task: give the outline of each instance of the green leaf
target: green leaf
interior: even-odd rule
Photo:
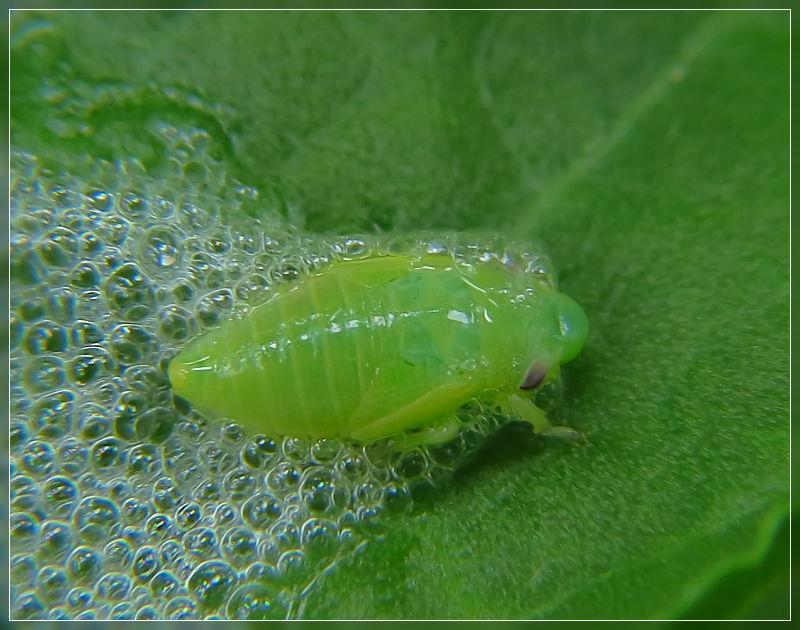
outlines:
[[[587,433],[586,447],[539,441],[509,425],[450,482],[410,515],[387,520],[383,538],[331,572],[311,595],[304,613],[311,618],[648,618],[788,615],[785,547],[789,473],[788,236],[788,12],[773,12],[291,13],[61,13],[20,15],[13,43],[12,138],[15,148],[40,152],[59,165],[88,150],[100,158],[133,153],[157,169],[160,147],[145,131],[153,117],[196,125],[211,133],[219,154],[238,178],[268,191],[272,205],[309,230],[344,232],[418,228],[487,228],[546,241],[561,272],[561,287],[585,307],[593,330],[584,354],[564,370],[564,394],[557,419]],[[51,79],[51,91],[43,93],[42,76]]]

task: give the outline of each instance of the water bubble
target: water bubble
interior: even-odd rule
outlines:
[[[411,506],[411,494],[406,486],[393,482],[389,482],[383,490],[383,502],[390,511],[397,513],[405,512],[409,510]]]
[[[269,281],[263,275],[257,274],[250,274],[235,284],[234,293],[239,299],[245,302],[257,302],[259,298],[265,294],[266,290],[269,286]]]
[[[143,258],[154,271],[158,271],[164,269],[170,269],[180,262],[182,255],[182,248],[178,233],[167,227],[158,227],[149,231],[144,239],[142,252]]]
[[[274,491],[279,494],[288,493],[297,488],[300,480],[300,473],[297,468],[287,462],[281,462],[270,470],[267,475],[267,485]]]
[[[29,554],[19,554],[10,558],[9,569],[9,576],[11,579],[11,583],[15,588],[24,589],[31,587],[34,583],[37,571],[37,564],[33,557]]]
[[[94,542],[107,538],[118,525],[119,519],[119,510],[113,502],[100,496],[88,496],[81,501],[73,516],[73,522],[82,540]]]
[[[301,484],[301,494],[304,502],[312,512],[331,513],[344,508],[348,499],[347,492],[341,485],[337,483],[331,471],[323,467],[312,467],[305,471],[303,480]]]
[[[215,502],[221,499],[223,492],[221,485],[213,480],[203,480],[194,490],[193,497],[200,502]]]
[[[79,319],[72,326],[70,330],[70,340],[75,347],[78,348],[92,344],[100,343],[103,339],[103,333],[97,325],[89,321]]]
[[[277,564],[277,573],[281,581],[285,584],[300,584],[308,578],[311,568],[310,564],[306,555],[299,549],[294,549],[284,552],[280,557]]]
[[[176,524],[182,529],[189,529],[195,526],[200,521],[202,514],[200,507],[195,503],[187,503],[178,508],[175,517]]]
[[[250,233],[234,232],[231,237],[232,243],[234,248],[248,255],[256,254],[261,248],[261,236],[260,232]]]
[[[74,258],[78,251],[78,239],[76,234],[72,231],[64,227],[58,227],[44,235],[39,242],[37,249],[39,254],[44,262],[50,265],[58,267],[66,267],[74,262]]]
[[[112,194],[102,190],[92,190],[86,194],[87,203],[89,207],[100,212],[106,212],[111,210],[114,205],[114,198]]]
[[[221,436],[225,441],[233,445],[237,445],[243,441],[245,437],[245,431],[240,425],[234,422],[226,422],[222,427]]]
[[[41,493],[40,489],[36,482],[33,478],[22,475],[16,475],[12,477],[9,486],[9,495],[11,507],[16,512],[36,511],[39,501]]]
[[[47,610],[44,604],[35,593],[28,591],[20,595],[14,603],[11,617],[16,620],[25,620],[42,619],[46,618],[46,614]]]
[[[341,444],[338,440],[323,438],[312,444],[311,451],[311,459],[318,464],[327,464],[333,461],[338,457],[341,450]]]
[[[73,422],[75,396],[71,390],[61,390],[47,395],[39,399],[34,405],[31,411],[33,426],[40,436],[53,439],[62,437],[70,432]]]
[[[114,430],[116,435],[126,440],[132,441],[137,439],[136,424],[139,415],[147,408],[148,400],[144,395],[138,392],[128,390],[121,393],[114,406]]]
[[[50,318],[63,324],[71,324],[75,318],[75,308],[77,300],[76,294],[71,290],[65,287],[52,290],[49,295],[46,305],[46,311]]]
[[[287,458],[295,462],[303,462],[309,459],[310,443],[306,440],[301,438],[289,436],[283,440],[282,448],[283,452]]]
[[[198,566],[189,579],[188,584],[189,589],[196,596],[205,611],[213,611],[220,607],[229,591],[237,582],[237,575],[230,566],[220,561],[207,561]]]
[[[112,437],[107,437],[95,443],[91,452],[91,459],[95,469],[107,473],[116,473],[122,470],[126,463],[127,454],[122,443],[119,439]]]
[[[152,501],[157,508],[163,511],[167,511],[173,509],[180,499],[181,495],[179,491],[176,487],[172,479],[168,477],[161,477],[156,482],[153,487]]]
[[[137,620],[159,620],[159,613],[158,609],[154,606],[148,604],[139,608],[136,613],[135,618]]]
[[[127,524],[140,524],[150,515],[150,509],[147,503],[135,497],[129,497],[122,502],[121,509],[122,517]]]
[[[162,468],[161,455],[156,446],[152,444],[139,444],[132,448],[129,453],[128,460],[128,469],[133,474],[141,474],[149,476],[159,472]]]
[[[164,608],[164,614],[167,619],[176,620],[189,620],[198,618],[197,607],[195,603],[188,597],[175,597],[168,602]]]
[[[370,247],[363,239],[355,238],[350,238],[342,241],[338,249],[338,251],[342,259],[347,260],[355,260],[363,258],[370,254]]]
[[[221,544],[222,553],[236,566],[245,566],[255,559],[257,543],[255,536],[249,528],[241,526],[236,526],[229,529],[224,535]]]
[[[86,261],[82,261],[70,272],[70,285],[84,289],[92,288],[98,286],[101,279],[101,275],[97,268],[93,263]]]
[[[22,321],[27,322],[34,322],[44,317],[45,313],[45,304],[43,300],[36,298],[22,300],[17,307],[17,311]]]
[[[23,340],[23,346],[27,352],[33,355],[40,355],[50,352],[54,353],[64,351],[67,347],[67,339],[66,330],[58,324],[49,320],[43,320],[28,328]]]
[[[133,566],[133,572],[136,578],[142,582],[146,582],[151,579],[160,568],[160,564],[156,550],[151,547],[142,547],[136,554]]]
[[[270,531],[270,540],[274,541],[275,545],[282,550],[290,549],[298,547],[300,543],[300,531],[296,524],[286,519],[281,519],[274,525]]]
[[[107,568],[119,570],[124,570],[131,566],[134,555],[132,547],[128,541],[122,538],[118,538],[109,542],[105,547],[103,552],[104,560],[104,564]]]
[[[288,261],[284,261],[272,267],[269,272],[269,277],[273,282],[280,283],[286,283],[295,281],[300,277],[302,265],[295,262]]]
[[[40,532],[40,526],[38,520],[31,514],[21,512],[10,515],[9,526],[10,538],[14,544],[29,544],[36,540]]]
[[[286,617],[287,611],[276,598],[276,594],[265,584],[257,583],[248,583],[238,587],[230,597],[226,610],[228,618],[240,620],[259,620],[282,619]]]
[[[152,205],[152,214],[158,219],[165,219],[169,218],[173,215],[175,208],[174,204],[171,200],[159,195],[154,197]]]
[[[110,421],[104,408],[99,405],[91,403],[86,403],[80,410],[78,425],[81,437],[89,441],[98,439],[108,434],[110,430]]]
[[[11,238],[10,263],[10,277],[12,282],[19,285],[30,285],[34,286],[41,283],[46,273],[46,268],[38,254],[30,248],[29,243],[22,244],[20,235]]]
[[[68,589],[68,580],[67,575],[63,568],[56,566],[45,566],[39,572],[36,578],[37,589],[43,600],[50,604],[54,604],[63,602],[66,596]]]
[[[103,250],[105,246],[100,237],[96,234],[90,231],[86,231],[80,235],[80,249],[82,254],[87,255],[97,254]]]
[[[117,311],[122,317],[137,321],[145,318],[153,304],[154,298],[154,289],[148,278],[142,273],[138,266],[132,263],[127,263],[117,269],[104,285],[104,291],[111,307]]]
[[[213,555],[217,549],[217,540],[213,529],[206,527],[195,527],[184,534],[183,539],[184,550],[190,554],[200,558],[206,558]]]
[[[242,508],[242,516],[245,522],[257,530],[266,530],[275,520],[281,516],[282,511],[280,503],[272,496],[268,494],[257,494],[248,500]]]
[[[114,328],[111,333],[110,342],[111,353],[121,364],[126,365],[148,361],[156,348],[155,339],[146,330],[143,326],[131,324],[123,324]]]
[[[245,468],[238,468],[226,476],[225,481],[225,491],[234,499],[241,499],[250,496],[254,493],[257,484],[256,479],[252,472]]]
[[[17,450],[26,443],[30,435],[26,421],[12,421],[9,426],[9,445],[12,452]]]
[[[224,503],[220,503],[214,513],[214,522],[219,526],[223,526],[231,524],[236,520],[237,516],[236,510],[228,504]]]
[[[74,541],[69,524],[61,521],[47,520],[42,524],[40,542],[37,552],[43,561],[60,561],[66,556],[71,549]]]
[[[85,346],[82,353],[76,356],[69,362],[68,369],[70,380],[79,386],[86,386],[111,373],[114,368],[114,363],[110,355],[100,346]]]
[[[62,472],[74,476],[83,471],[87,465],[88,455],[88,450],[81,441],[73,437],[59,441],[58,452]]]
[[[66,603],[71,609],[80,610],[88,608],[93,604],[94,598],[93,592],[87,588],[78,586],[69,591],[66,597]]]
[[[92,584],[102,571],[102,561],[101,557],[93,548],[86,546],[81,546],[74,549],[67,560],[66,566],[70,576],[78,583]]]
[[[72,479],[64,476],[56,476],[50,478],[45,482],[43,496],[48,507],[54,515],[65,518],[70,516],[77,506],[79,499],[79,492],[77,486]]]
[[[309,555],[317,559],[323,559],[327,560],[335,555],[338,545],[338,535],[339,531],[337,525],[331,520],[317,518],[313,518],[306,521],[301,528],[301,539],[303,546]]]
[[[103,220],[99,225],[97,229],[98,234],[107,244],[119,246],[123,244],[126,240],[130,227],[129,223],[123,217],[112,215]]]
[[[178,302],[187,303],[191,302],[196,294],[196,290],[192,282],[185,280],[180,280],[172,287],[172,292],[175,298]]]
[[[128,604],[123,602],[123,603],[118,604],[112,608],[109,614],[109,618],[112,620],[134,620],[134,612],[133,607]]]
[[[55,471],[55,461],[52,447],[46,442],[36,440],[28,443],[23,452],[21,460],[22,467],[32,475],[42,477],[50,476]]]
[[[367,474],[369,469],[365,458],[358,453],[347,453],[337,464],[337,470],[344,478],[350,481],[356,481],[364,478]]]
[[[232,307],[234,302],[232,292],[228,289],[221,289],[212,292],[202,297],[199,301],[196,308],[197,319],[205,326],[212,326],[219,322],[223,317]]]
[[[135,430],[137,438],[143,440],[148,440],[157,443],[163,442],[170,434],[175,423],[175,415],[173,411],[163,407],[155,407],[143,413],[136,419],[135,426]]]
[[[242,461],[247,465],[253,468],[265,468],[274,462],[277,456],[278,451],[278,447],[274,440],[264,435],[256,435],[252,439],[245,447],[242,453]]]
[[[103,576],[98,582],[95,591],[99,597],[111,601],[122,601],[128,596],[132,584],[130,578],[125,574],[116,572],[112,572]]]
[[[221,234],[213,234],[206,238],[205,245],[207,251],[213,254],[224,254],[230,249],[230,245],[226,236]]]
[[[354,491],[354,495],[355,501],[358,506],[374,506],[379,504],[382,496],[384,487],[383,484],[373,479],[369,479],[355,486]]]
[[[62,385],[65,380],[65,374],[63,361],[56,357],[36,357],[30,361],[23,372],[23,376],[27,387],[31,392],[38,393],[54,389]]]
[[[151,591],[154,597],[159,598],[168,598],[178,593],[181,587],[181,583],[173,574],[166,570],[162,570],[154,575],[150,582]]]
[[[202,450],[202,460],[207,469],[211,472],[216,473],[223,473],[232,469],[236,464],[235,460],[227,451],[222,449],[215,443],[212,442],[205,445]]]
[[[146,217],[148,213],[148,202],[143,196],[136,192],[131,191],[122,195],[119,206],[123,215],[136,222],[140,221]]]
[[[175,539],[170,539],[160,544],[158,550],[161,561],[167,565],[176,566],[180,564],[183,559],[179,543]]]
[[[172,535],[175,529],[174,524],[170,518],[170,517],[165,514],[154,514],[146,521],[146,531],[153,537],[162,540]]]
[[[427,460],[424,455],[420,450],[416,450],[404,453],[400,456],[399,461],[394,468],[395,473],[399,479],[411,480],[420,476],[426,471],[428,464]]]
[[[196,333],[197,327],[196,323],[192,315],[188,310],[176,305],[169,305],[162,308],[159,313],[159,330],[168,340],[175,341],[182,341]]]
[[[125,370],[124,377],[130,389],[146,393],[151,393],[155,389],[167,387],[168,382],[164,373],[156,367],[149,365],[137,365],[129,367]]]

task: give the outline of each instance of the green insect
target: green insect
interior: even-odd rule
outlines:
[[[559,365],[578,355],[588,335],[588,321],[580,306],[534,274],[518,271],[494,259],[467,265],[457,264],[449,254],[379,255],[359,260],[335,262],[294,284],[284,285],[244,317],[229,320],[189,344],[169,365],[169,376],[175,393],[209,416],[233,418],[252,432],[313,438],[330,437],[366,442],[396,436],[403,447],[445,442],[454,437],[460,427],[455,411],[476,396],[500,407],[506,414],[529,422],[539,434],[576,435],[570,428],[552,426],[527,393],[557,373]]]

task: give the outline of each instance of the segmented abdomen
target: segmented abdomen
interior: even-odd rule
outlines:
[[[430,268],[414,269],[408,257],[385,257],[332,266],[298,284],[283,288],[243,319],[230,321],[181,355],[184,363],[191,366],[195,376],[207,373],[208,388],[196,387],[185,395],[203,412],[243,420],[249,426],[257,425],[262,432],[314,437],[321,435],[346,436],[363,425],[408,403],[451,376],[453,359],[477,354],[478,333],[462,319],[470,317],[470,292],[458,273]],[[453,303],[461,304],[461,310],[452,310]]]

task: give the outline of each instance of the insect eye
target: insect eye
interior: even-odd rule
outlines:
[[[534,362],[529,367],[519,387],[522,390],[530,390],[539,386],[543,381],[547,373],[547,368],[540,363]]]

